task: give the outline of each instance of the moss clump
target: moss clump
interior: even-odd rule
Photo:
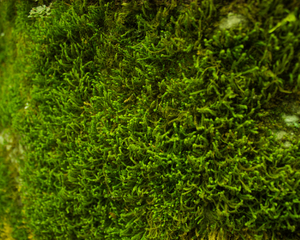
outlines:
[[[299,228],[299,194],[298,185],[300,181],[298,139],[293,139],[288,149],[282,149],[271,131],[278,123],[282,109],[277,104],[283,98],[298,99],[300,83],[299,54],[296,50],[299,44],[299,4],[278,1],[274,4],[268,1],[247,3],[216,1],[130,1],[121,3],[117,1],[79,1],[55,2],[51,5],[51,15],[47,18],[28,18],[28,3],[18,4],[20,13],[16,21],[25,27],[16,31],[29,45],[21,50],[21,41],[18,47],[28,65],[20,80],[21,107],[12,115],[12,128],[21,135],[20,142],[24,147],[25,155],[20,173],[23,182],[21,191],[27,225],[33,232],[36,239],[208,239],[230,238],[274,239],[284,235],[296,239]],[[238,24],[221,27],[230,12],[229,17],[239,14]]]

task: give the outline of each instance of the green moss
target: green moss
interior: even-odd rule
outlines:
[[[14,32],[17,42],[15,54],[21,59],[14,66],[14,75],[6,78],[6,85],[15,79],[11,101],[3,97],[8,88],[3,88],[1,108],[6,119],[1,126],[10,127],[20,136],[16,142],[25,147],[24,159],[20,159],[22,184],[21,193],[26,226],[31,229],[36,239],[206,239],[230,238],[243,239],[279,239],[281,235],[296,239],[299,226],[299,175],[298,152],[299,138],[289,139],[292,143],[290,149],[283,149],[280,142],[271,134],[273,130],[290,131],[281,118],[282,114],[294,110],[288,106],[299,99],[300,74],[299,65],[299,4],[267,1],[247,3],[236,1],[224,5],[224,1],[133,1],[121,4],[117,1],[79,1],[55,2],[51,6],[51,15],[47,18],[28,18],[28,13],[34,5],[28,2],[17,4],[20,13],[16,19],[19,24]],[[293,128],[297,136],[300,129]]]

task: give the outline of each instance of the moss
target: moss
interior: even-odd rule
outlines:
[[[298,133],[299,129],[284,125],[281,115],[293,111],[291,104],[297,102],[299,95],[299,55],[296,50],[299,44],[299,10],[296,2],[286,4],[279,0],[274,3],[270,1],[245,3],[238,1],[131,1],[121,3],[117,1],[79,1],[55,2],[51,6],[51,15],[47,18],[28,18],[28,13],[34,5],[28,2],[16,5],[20,13],[15,21],[19,24],[14,33],[18,40],[15,53],[20,59],[16,65],[14,76],[5,80],[14,82],[12,101],[2,100],[2,112],[8,120],[2,122],[2,127],[10,127],[16,135],[15,142],[24,146],[24,158],[19,160],[23,184],[20,189],[26,225],[37,239],[197,239],[218,239],[225,235],[225,239],[278,239],[282,236],[297,238],[299,194],[298,138],[282,139],[291,141],[290,149],[283,149],[280,141],[272,134],[274,130]],[[228,16],[238,16],[240,23],[221,27]]]

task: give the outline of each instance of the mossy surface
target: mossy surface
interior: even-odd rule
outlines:
[[[41,239],[274,239],[299,239],[300,196],[299,127],[285,125],[281,114],[290,114],[299,103],[300,81],[299,54],[300,24],[299,3],[280,1],[191,1],[98,1],[53,1],[47,16],[28,17],[30,10],[43,4],[50,7],[50,1],[16,1],[13,8],[18,13],[16,19],[8,15],[8,20],[15,22],[13,33],[16,42],[13,53],[3,52],[12,59],[19,59],[9,66],[14,70],[13,77],[8,75],[3,62],[1,70],[3,87],[0,99],[1,129],[10,128],[16,136],[14,141],[24,147],[24,154],[18,160],[22,182],[19,186],[24,219],[28,238]],[[295,137],[276,138],[272,131],[292,131]],[[287,138],[291,145],[285,149],[281,144]],[[5,97],[8,92],[12,97]]]

